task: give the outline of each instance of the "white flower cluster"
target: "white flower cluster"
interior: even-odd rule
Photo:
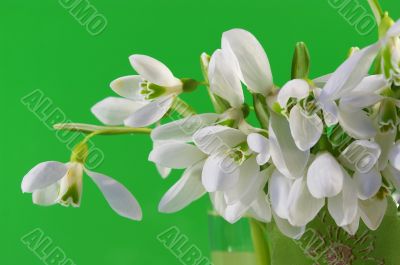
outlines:
[[[378,228],[385,214],[390,196],[400,188],[400,145],[398,141],[398,108],[400,104],[400,21],[392,24],[378,42],[360,50],[354,48],[349,57],[331,74],[312,80],[308,78],[308,63],[305,56],[300,56],[293,66],[304,74],[296,75],[280,89],[274,84],[269,60],[262,46],[252,34],[242,29],[234,29],[224,33],[221,47],[210,56],[202,54],[202,63],[206,84],[189,79],[177,79],[164,64],[148,56],[134,55],[130,57],[131,64],[139,75],[124,76],[112,82],[111,87],[120,97],[109,97],[96,104],[91,110],[101,122],[109,126],[144,127],[157,124],[150,134],[154,145],[148,159],[155,163],[162,177],[167,177],[172,169],[184,169],[183,177],[163,196],[158,209],[166,213],[176,212],[208,193],[216,211],[231,224],[247,215],[263,222],[274,222],[286,236],[300,238],[306,227],[325,206],[337,225],[351,234],[356,234],[361,219],[371,231]],[[25,176],[22,186],[24,192],[33,192],[34,202],[42,205],[59,204],[79,206],[83,171],[89,175],[101,189],[112,208],[121,215],[136,220],[141,219],[141,208],[131,194],[120,184],[106,176],[86,170],[80,153],[71,163],[47,162],[38,165]],[[180,94],[193,91],[200,83],[209,86],[210,95],[218,113],[192,114],[182,119],[160,125],[160,120],[174,110]],[[262,128],[251,126],[247,118],[250,111],[255,111]],[[249,107],[245,102],[243,86],[254,96],[254,108]],[[374,61],[378,65],[376,74],[368,75]],[[299,52],[307,53],[301,44]]]

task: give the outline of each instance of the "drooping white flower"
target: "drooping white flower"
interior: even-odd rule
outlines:
[[[365,140],[358,140],[353,142],[340,154],[339,159],[345,167],[355,172],[353,176],[357,189],[358,197],[362,200],[368,199],[374,196],[379,190],[382,184],[382,179],[378,163],[381,153],[381,148],[377,143]]]
[[[92,107],[93,114],[102,122],[108,125],[123,125],[134,127],[143,127],[148,126],[160,120],[172,106],[175,97],[182,92],[183,86],[182,81],[175,77],[165,65],[156,59],[143,55],[133,55],[129,58],[133,68],[140,74],[138,75],[124,76],[113,81],[110,85],[112,90],[124,98],[109,97]]]
[[[305,177],[301,177],[294,180],[288,178],[276,170],[272,175],[269,185],[269,193],[273,210],[274,210],[276,216],[283,220],[287,220],[291,226],[300,227],[304,227],[315,218],[324,205],[324,199],[316,198],[312,196],[307,185]]]
[[[21,188],[24,193],[32,193],[33,202],[39,205],[48,206],[58,203],[65,206],[71,205],[79,208],[82,194],[82,179],[84,171],[89,176],[102,192],[106,200],[112,209],[118,214],[124,217],[134,220],[142,220],[142,212],[139,204],[133,196],[124,186],[113,179],[102,174],[91,171],[85,168],[83,164],[76,162],[64,163],[53,161],[47,161],[39,164],[29,171],[22,180]]]
[[[353,222],[349,224],[341,227],[351,235],[355,235],[359,228],[360,218],[369,229],[374,231],[378,229],[384,218],[386,211],[388,207],[388,203],[387,198],[380,198],[376,197],[371,198],[367,200],[358,200],[358,207],[356,216],[353,221]]]
[[[273,79],[268,58],[262,46],[252,34],[242,29],[233,29],[224,33],[222,37],[222,50],[228,53],[228,57],[232,57],[231,61],[236,62],[233,66],[240,79],[252,93],[259,93],[267,96],[271,91],[273,87]]]
[[[358,139],[367,139],[372,137],[377,134],[372,121],[362,109],[372,106],[383,98],[379,95],[379,91],[388,85],[383,75],[375,75],[362,78],[354,87],[348,88],[344,86],[341,88],[334,88],[326,83],[327,90],[317,88],[313,88],[304,80],[296,79],[290,81],[281,88],[278,95],[277,100],[281,107],[285,109],[289,118],[291,133],[299,149],[303,150],[307,150],[314,146],[319,140],[323,131],[323,121],[319,114],[319,110],[322,109],[323,117],[327,126],[331,126],[339,122],[342,127],[349,135]],[[349,61],[350,57],[334,74],[330,75],[328,80],[337,80],[339,76],[345,75],[345,71],[356,71],[358,61]],[[365,51],[359,51],[365,53],[364,57],[370,57],[369,53]],[[358,80],[358,75],[347,77]],[[339,106],[334,102],[339,100]],[[323,85],[323,80],[318,82]],[[343,65],[347,66],[342,70]],[[366,60],[362,58],[358,60]],[[345,92],[341,91],[342,88]]]
[[[246,215],[250,216],[263,222],[270,222],[272,217],[271,205],[268,197],[263,189],[272,171],[272,166],[260,172],[256,176],[248,175],[241,180],[241,185],[238,185],[231,189],[227,189],[226,191],[216,191],[209,194],[215,210],[227,221],[231,223],[234,223]],[[247,182],[247,185],[242,185],[246,182]],[[252,178],[252,182],[248,180]]]

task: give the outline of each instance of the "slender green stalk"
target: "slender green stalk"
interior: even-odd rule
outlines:
[[[381,20],[384,15],[384,12],[380,5],[379,0],[368,0],[368,2],[372,10],[375,17],[376,21],[378,25],[381,23]]]
[[[59,124],[56,124],[52,127],[56,130],[76,131],[88,134],[92,136],[97,135],[108,135],[129,134],[150,134],[152,130],[151,128],[137,128],[125,127],[105,126],[101,126],[88,124],[76,123],[63,123]]]
[[[268,130],[269,126],[269,112],[265,96],[264,96],[261,94],[253,94],[253,105],[259,122],[262,128],[263,129]]]
[[[269,248],[268,244],[266,240],[264,224],[254,219],[251,219],[250,222],[251,231],[255,253],[257,265],[270,265],[270,257]]]

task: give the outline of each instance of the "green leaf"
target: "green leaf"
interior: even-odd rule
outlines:
[[[389,202],[388,210],[380,227],[377,231],[370,231],[361,221],[359,230],[355,236],[351,236],[336,225],[325,209],[318,216],[307,228],[305,233],[301,239],[297,241],[288,238],[282,234],[274,224],[268,225],[267,234],[270,246],[271,256],[271,265],[293,264],[298,265],[326,264],[331,265],[343,264],[354,265],[374,265],[378,264],[391,265],[396,265],[400,264],[400,259],[399,248],[396,240],[400,238],[400,221],[394,201],[388,198]]]

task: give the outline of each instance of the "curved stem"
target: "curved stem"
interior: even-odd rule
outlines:
[[[254,219],[250,220],[251,231],[255,253],[257,265],[270,265],[270,258],[269,247],[266,239],[265,232],[264,224]]]
[[[78,131],[84,133],[92,135],[90,136],[99,135],[108,135],[129,134],[150,134],[152,130],[151,128],[133,128],[129,127],[107,126],[101,126],[88,124],[76,123],[64,123],[60,124],[56,124],[52,127],[56,130]]]
[[[384,13],[379,2],[379,0],[368,0],[368,2],[372,10],[376,20],[377,24],[379,25],[383,16],[384,16]]]

